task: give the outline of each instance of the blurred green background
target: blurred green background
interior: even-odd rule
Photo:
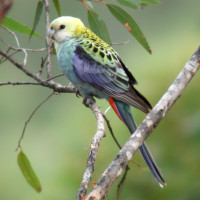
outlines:
[[[82,99],[77,97],[73,94],[64,94],[54,96],[37,112],[28,126],[22,145],[24,151],[29,158],[42,184],[42,191],[39,195],[27,184],[17,165],[17,153],[15,149],[25,122],[35,107],[52,92],[48,89],[38,86],[5,86],[0,88],[0,200],[7,200],[17,199],[24,200],[68,200],[75,199],[76,193],[79,187],[85,167],[89,146],[96,129],[96,122],[91,111],[82,105]],[[200,43],[200,0],[162,0],[160,5],[150,5],[141,10],[126,9],[134,18],[147,38],[152,50],[152,55],[149,55],[109,12],[104,6],[94,3],[95,9],[106,22],[113,42],[131,41],[126,45],[114,45],[123,60],[133,73],[139,83],[137,87],[149,100],[154,106],[173,81]],[[162,171],[168,185],[162,190],[158,185],[150,173],[138,152],[134,159],[145,169],[141,171],[134,163],[130,161],[130,170],[123,190],[121,194],[121,199],[126,200],[160,199],[164,200],[171,199],[181,200],[200,199],[200,155],[200,122],[200,87],[199,82],[200,74],[197,74],[184,92],[182,96],[175,104],[147,141],[152,152]],[[107,136],[102,140],[97,159],[93,181],[97,181],[99,177],[117,153],[118,150],[107,129]],[[36,1],[17,0],[14,4],[8,15],[27,25],[32,27],[36,6]],[[87,14],[86,10],[79,1],[67,0],[69,1],[60,1],[62,14],[81,18],[87,26]],[[0,67],[0,82],[9,81],[22,81],[29,80],[25,75],[9,62],[5,62]],[[113,112],[109,110],[108,117],[116,135],[122,146],[130,136],[126,127],[118,119]],[[33,37],[29,43],[29,37],[17,33],[22,47],[39,49],[45,47],[45,41]],[[37,71],[41,61],[42,53],[29,53],[28,67],[33,71]],[[15,46],[11,35],[0,28],[0,36]],[[133,109],[133,114],[138,124],[142,121],[145,115],[139,111]],[[115,200],[117,182],[108,193],[107,200]],[[44,13],[37,29],[38,33],[45,34]],[[54,55],[53,60],[53,74],[60,73],[56,60]],[[109,105],[102,100],[97,102],[103,112]],[[50,14],[52,20],[57,17],[54,7],[51,5]],[[64,84],[68,84],[63,76],[56,80]],[[23,54],[19,54],[18,60],[22,62]],[[1,48],[5,50],[5,46],[1,44]]]

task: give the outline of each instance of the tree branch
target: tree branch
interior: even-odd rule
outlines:
[[[138,149],[146,139],[152,132],[154,130],[161,120],[166,114],[171,107],[181,95],[188,84],[192,78],[198,70],[200,66],[200,45],[192,56],[186,64],[175,80],[160,100],[146,117],[137,129],[134,134],[132,134],[130,138],[119,152],[118,154],[105,171],[102,176],[99,180],[96,185],[86,198],[88,200],[99,200],[103,199],[112,185],[121,174],[126,166]]]
[[[20,47],[19,41],[15,33],[9,29],[2,25],[0,25],[1,27],[11,34],[12,34],[15,39],[16,43],[18,47],[19,49]]]
[[[49,12],[49,4],[48,0],[43,1],[45,2],[45,17],[46,31],[46,35],[45,40],[46,38],[47,54],[47,78],[51,78],[52,75],[51,72],[52,65],[51,60],[52,55],[51,51],[51,47],[50,43],[51,45],[50,39],[48,35],[49,25],[50,25]]]
[[[35,80],[39,83],[40,83],[39,85],[53,89],[55,92],[62,93],[75,93],[76,91],[74,87],[72,86],[63,86],[60,84],[53,81],[49,81],[43,80],[40,76],[33,73],[21,64],[19,63],[14,59],[6,53],[4,51],[0,50],[0,54],[8,60],[19,69],[25,73],[27,75]],[[50,80],[53,78],[48,79]]]
[[[42,85],[38,82],[15,82],[9,81],[7,82],[0,82],[0,86],[11,85],[15,86],[18,85]]]
[[[100,110],[96,104],[92,101],[88,103],[88,104],[90,108],[93,112],[97,121],[97,131],[94,136],[90,146],[89,155],[87,160],[86,169],[84,174],[82,180],[79,190],[77,194],[77,200],[81,200],[84,199],[87,192],[88,186],[92,177],[94,170],[94,166],[96,159],[96,157],[100,143],[101,139],[105,136],[105,130],[104,119],[102,114]]]

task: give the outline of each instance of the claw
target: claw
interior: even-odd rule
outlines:
[[[87,107],[89,107],[90,104],[94,104],[96,102],[93,96],[87,96],[89,95],[85,96],[84,95],[82,103]]]
[[[79,90],[75,89],[75,91],[76,97],[80,98],[81,96],[81,92],[80,94]]]

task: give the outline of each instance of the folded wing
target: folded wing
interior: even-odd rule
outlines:
[[[73,60],[73,65],[74,71],[80,79],[90,84],[94,87],[103,92],[109,96],[142,110],[146,114],[151,106],[147,99],[136,90],[133,86],[137,82],[131,73],[128,69],[123,63],[118,56],[116,60],[112,59],[112,61],[109,65],[99,61],[99,59],[95,59],[95,57],[90,55],[84,51],[82,47],[78,45],[76,48]]]

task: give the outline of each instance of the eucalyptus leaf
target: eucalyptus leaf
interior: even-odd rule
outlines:
[[[61,16],[61,12],[59,0],[53,0],[54,8],[55,6],[58,16]]]
[[[130,1],[124,0],[117,0],[120,4],[131,8],[133,9],[137,9],[139,7],[137,5],[131,2],[131,0]]]
[[[115,18],[119,20],[123,25],[136,39],[150,54],[151,52],[151,50],[149,45],[144,35],[139,27],[132,17],[124,10],[121,8],[115,5],[111,4],[107,4],[107,6],[109,10]]]
[[[40,182],[33,169],[29,160],[25,154],[21,151],[20,152],[18,155],[18,159],[17,159],[19,167],[27,182],[38,192],[42,191],[41,190],[41,186]]]
[[[34,20],[33,27],[29,38],[30,40],[37,26],[41,16],[43,8],[43,4],[45,4],[39,0],[37,6],[35,15]]]
[[[11,30],[25,34],[30,35],[32,31],[33,30],[29,27],[17,21],[12,18],[5,16],[7,17],[4,17],[2,24],[4,26]],[[34,31],[32,35],[43,39],[43,36],[42,36],[38,33]]]
[[[156,4],[160,4],[160,1],[158,0],[141,0],[141,2],[144,2]]]

